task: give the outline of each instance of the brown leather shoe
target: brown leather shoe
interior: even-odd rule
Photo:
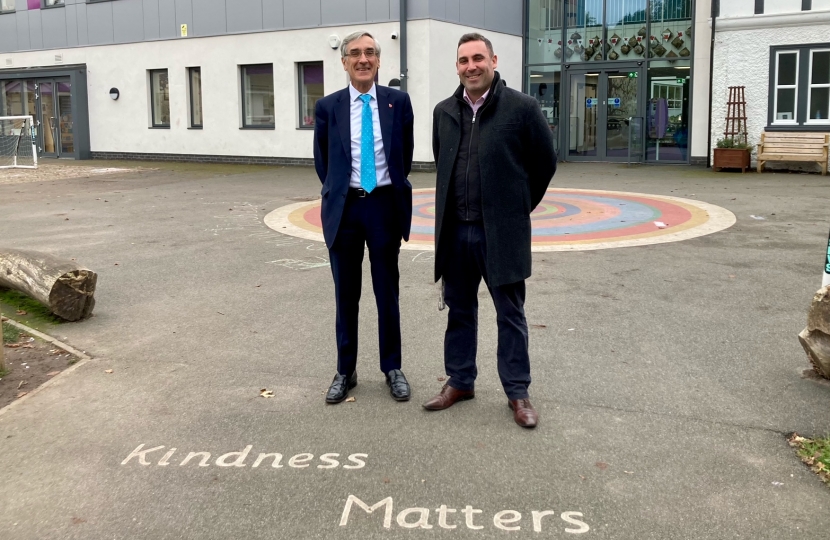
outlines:
[[[511,409],[514,413],[514,419],[517,424],[525,428],[535,428],[538,422],[538,414],[528,399],[521,399],[517,400],[510,400],[508,404]]]
[[[459,390],[445,384],[437,395],[422,405],[425,409],[434,411],[447,409],[459,401],[473,399],[475,396],[475,392],[471,390],[467,391]]]

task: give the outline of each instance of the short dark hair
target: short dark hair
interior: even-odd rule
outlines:
[[[478,33],[468,33],[461,36],[458,43],[458,49],[462,45],[468,42],[477,41],[481,41],[485,43],[487,49],[491,56],[494,56],[494,50],[492,44],[490,40],[484,36]]]

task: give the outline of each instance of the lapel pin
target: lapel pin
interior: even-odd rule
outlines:
[[[393,104],[390,103],[389,106],[389,108],[393,108]]]

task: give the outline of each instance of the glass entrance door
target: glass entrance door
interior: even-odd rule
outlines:
[[[67,79],[65,80],[56,80],[55,84],[57,100],[56,102],[57,122],[59,145],[59,155],[74,155],[73,113],[71,101],[71,82]]]
[[[577,161],[627,161],[632,134],[630,128],[632,121],[639,125],[634,119],[641,117],[640,88],[640,75],[642,68],[636,67],[631,70],[615,69],[571,70],[568,74],[568,128],[567,159]]]
[[[71,102],[71,85],[69,79],[40,79],[35,82],[37,138],[39,154],[46,157],[61,157],[61,155],[74,153],[73,121],[73,114]]]
[[[36,82],[37,88],[37,119],[39,127],[38,134],[38,147],[41,155],[47,157],[57,157],[59,148],[57,140],[59,136],[56,126],[57,115],[56,110],[55,87],[54,81],[50,80],[39,80]]]

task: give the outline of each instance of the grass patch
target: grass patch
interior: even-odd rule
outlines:
[[[790,445],[797,449],[798,455],[804,463],[808,465],[824,482],[830,485],[830,435],[822,438],[810,439],[799,436],[797,433],[793,433],[788,439]]]
[[[16,328],[9,324],[4,322],[2,325],[2,343],[13,343],[18,341],[20,331]]]
[[[65,322],[62,319],[56,316],[45,306],[33,299],[19,292],[6,289],[0,289],[0,309],[5,315],[29,326],[39,329],[39,327],[55,325]]]
[[[20,332],[18,329],[7,323],[4,322],[0,324],[2,327],[2,341],[0,342],[0,346],[5,343],[16,343],[19,339]],[[6,376],[9,372],[8,370],[0,368],[0,378]]]

